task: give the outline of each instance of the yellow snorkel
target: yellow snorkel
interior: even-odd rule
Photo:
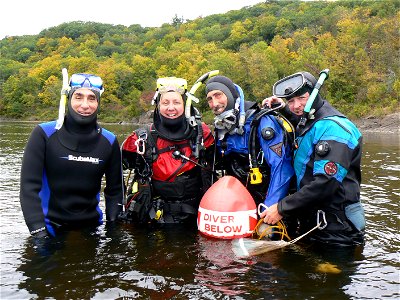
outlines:
[[[197,103],[199,103],[199,99],[196,97],[194,95],[200,86],[205,83],[205,81],[211,77],[216,76],[219,72],[219,70],[214,70],[206,73],[199,77],[191,88],[189,92],[187,93],[187,97],[185,109],[185,116],[188,121],[189,125],[193,127],[197,125],[196,121],[195,120],[195,116],[191,116],[191,108],[192,100]]]
[[[68,81],[68,73],[66,68],[63,68],[62,70],[63,82],[61,92],[61,97],[59,105],[59,112],[58,117],[55,128],[57,130],[61,128],[62,127],[65,115],[66,105],[67,99],[70,89],[70,87]]]

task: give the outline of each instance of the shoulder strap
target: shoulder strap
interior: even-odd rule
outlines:
[[[275,117],[278,122],[278,124],[282,127],[284,134],[284,141],[285,145],[290,145],[292,151],[297,148],[295,134],[295,130],[293,126],[282,114],[278,113],[276,117]]]

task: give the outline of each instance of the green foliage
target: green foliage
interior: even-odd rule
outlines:
[[[21,76],[17,75],[12,75],[6,80],[2,89],[2,96],[0,99],[0,112],[2,116],[8,116],[14,118],[21,118],[34,115],[35,114],[38,101],[36,96],[39,91],[40,81],[36,78],[28,76],[26,74]]]
[[[213,124],[214,122],[214,117],[215,117],[211,110],[206,110],[208,111],[204,111],[202,115],[202,121],[206,123],[207,124]]]
[[[128,27],[91,22],[71,22],[43,30],[37,35],[9,37],[0,40],[0,116],[27,119],[39,119],[56,118],[61,85],[61,68],[66,67],[69,73],[88,72],[100,75],[105,83],[105,92],[102,97],[100,121],[115,122],[130,120],[151,108],[150,102],[155,89],[156,78],[164,76],[176,76],[186,78],[190,87],[198,77],[208,71],[218,69],[221,74],[232,78],[243,90],[247,100],[260,101],[271,94],[272,86],[279,78],[301,70],[307,70],[317,76],[321,69],[330,68],[330,76],[323,88],[324,96],[339,109],[349,116],[356,117],[389,113],[399,109],[400,87],[400,58],[398,21],[400,17],[400,2],[395,0],[373,1],[344,0],[340,1],[285,1],[271,0],[238,10],[197,19],[190,21],[176,15],[171,22],[156,28],[144,28],[136,24]],[[202,112],[205,121],[210,123],[213,117],[204,100],[204,87],[200,87],[196,96],[202,100],[198,106]]]
[[[0,57],[0,83],[4,83],[11,75],[14,75],[18,73],[20,69],[24,67],[24,63],[19,62],[11,59],[5,58]]]

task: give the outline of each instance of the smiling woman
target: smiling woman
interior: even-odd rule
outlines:
[[[132,222],[145,226],[149,223],[157,224],[168,223],[178,224],[183,223],[194,229],[196,224],[197,212],[200,200],[210,184],[211,176],[211,170],[205,171],[206,167],[212,163],[212,145],[214,141],[210,128],[200,121],[200,117],[194,107],[189,104],[190,117],[196,118],[195,124],[191,124],[184,113],[187,100],[187,83],[185,79],[173,77],[166,77],[157,79],[157,87],[153,102],[155,108],[152,123],[136,130],[123,142],[122,151],[124,166],[128,169],[133,169],[136,175],[131,186],[139,186],[128,191],[123,219]],[[201,146],[196,142],[199,140],[204,141]]]
[[[165,93],[161,96],[160,103],[160,114],[164,117],[171,119],[175,119],[183,115],[184,109],[184,102],[182,96],[177,92],[172,91],[170,92]]]

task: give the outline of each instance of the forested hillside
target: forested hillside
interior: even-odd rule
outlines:
[[[247,99],[260,101],[271,94],[274,82],[283,77],[300,70],[307,70],[317,75],[321,69],[329,68],[331,72],[322,92],[330,102],[351,117],[386,114],[399,109],[400,81],[399,36],[400,0],[380,1],[336,1],[332,2],[268,1],[243,9],[192,20],[173,19],[170,24],[155,28],[142,28],[139,24],[128,27],[89,22],[70,22],[44,30],[37,35],[6,37],[0,41],[0,116],[8,118],[46,120],[57,116],[61,85],[61,69],[65,66],[70,74],[78,72],[89,72],[101,75],[106,85],[101,104],[101,121],[127,121],[149,109],[157,77],[176,76],[186,78],[190,85],[203,73],[217,68],[222,75],[230,77],[242,87]],[[196,95],[204,99],[203,93]],[[202,100],[201,109],[206,107]]]

